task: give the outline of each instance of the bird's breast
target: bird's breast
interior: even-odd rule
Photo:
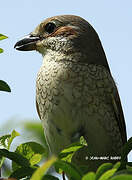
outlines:
[[[84,103],[89,104],[93,103],[98,104],[98,102],[99,98],[106,100],[106,98],[107,94],[113,91],[114,86],[111,77],[107,71],[103,67],[94,65],[89,65],[66,62],[62,62],[50,61],[46,63],[41,67],[37,77],[36,91],[38,104],[42,106],[40,109],[41,116],[45,117],[45,112],[52,111],[54,107],[58,106],[61,102],[62,100],[67,99],[68,103],[72,106],[76,104],[80,104],[82,107]],[[41,110],[42,108],[43,106],[43,110]]]
[[[98,121],[94,121],[95,114],[99,114],[103,117],[107,113],[103,110],[107,108],[107,104],[111,101],[108,94],[113,92],[113,85],[109,73],[101,66],[72,63],[66,61],[62,62],[51,61],[47,62],[41,67],[37,77],[36,92],[36,97],[40,115],[44,129],[46,137],[51,149],[56,152],[64,148],[68,144],[70,144],[78,139],[81,135],[82,129],[81,129],[85,124],[87,119],[90,126],[94,128],[99,127]],[[102,126],[100,130],[102,131]]]

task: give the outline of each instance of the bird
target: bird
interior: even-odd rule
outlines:
[[[127,142],[126,127],[121,102],[116,84],[112,76],[102,44],[98,35],[94,28],[86,20],[79,16],[73,15],[60,15],[48,18],[43,21],[36,27],[34,31],[18,41],[15,45],[16,50],[23,51],[30,51],[35,50],[42,54],[43,60],[42,65],[37,75],[36,86],[36,108],[43,125],[45,137],[51,153],[57,155],[65,148],[71,144],[79,141],[80,137],[83,136],[87,143],[87,146],[79,150],[73,157],[73,163],[81,166],[85,165],[89,165],[89,170],[95,171],[102,162],[115,162],[120,160],[122,146]]]

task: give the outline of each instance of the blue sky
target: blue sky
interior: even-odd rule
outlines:
[[[131,81],[132,75],[132,37],[132,0],[110,0],[112,1],[100,0],[74,1],[68,0],[64,1],[58,0],[54,1],[32,0],[22,0],[24,1],[13,0],[9,1],[5,0],[0,2],[0,32],[8,36],[9,38],[0,42],[0,47],[4,49],[4,53],[0,55],[0,79],[5,80],[10,85],[12,92],[8,93],[0,92],[0,124],[6,123],[6,121],[12,118],[17,119],[31,118],[38,119],[35,104],[35,86],[36,76],[42,62],[42,58],[41,55],[35,52],[21,52],[14,50],[13,46],[21,37],[29,33],[44,19],[51,16],[63,14],[72,14],[81,16],[91,23],[98,33],[102,43],[114,78],[117,84],[122,103],[123,108],[126,121],[128,138],[132,136],[132,124],[131,120],[132,104],[132,85]]]

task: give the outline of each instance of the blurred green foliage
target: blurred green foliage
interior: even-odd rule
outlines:
[[[48,158],[40,167],[38,164],[41,160],[43,156],[47,158],[47,150],[43,145],[36,142],[29,142],[23,143],[16,147],[16,149],[14,152],[10,151],[10,147],[13,141],[13,139],[19,135],[15,130],[10,134],[0,137],[0,164],[2,168],[2,166],[6,157],[12,161],[12,170],[9,176],[10,177],[22,180],[23,178],[26,179],[36,180],[46,179],[53,180],[58,178],[48,173],[47,175],[47,170],[52,166],[54,165],[55,167],[56,172],[59,173],[65,172],[70,179],[75,180],[123,180],[123,178],[127,180],[132,179],[132,164],[130,163],[126,163],[124,168],[124,163],[123,165],[124,169],[121,169],[123,161],[117,163],[113,165],[112,163],[105,163],[100,166],[97,170],[96,172],[88,172],[84,174],[80,168],[73,164],[71,162],[69,158],[69,154],[71,155],[70,158],[72,158],[72,155],[78,150],[84,146],[83,144],[75,143],[71,145],[65,149],[60,153],[59,157],[54,157]],[[124,160],[132,148],[132,138],[130,138],[127,143],[124,147],[122,153]],[[41,126],[37,126],[33,128],[33,133],[37,128],[37,132],[39,127],[41,130]],[[28,124],[28,130],[30,129]]]
[[[11,90],[7,83],[5,81],[1,80],[0,81],[0,91],[12,92],[11,91]],[[0,34],[0,40],[4,40],[4,39],[8,38],[8,37],[2,34]],[[4,51],[1,47],[0,49],[0,53],[3,53]]]

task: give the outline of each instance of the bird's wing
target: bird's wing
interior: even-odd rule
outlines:
[[[36,105],[37,113],[38,113],[40,120],[41,118],[38,105],[37,100],[36,101]]]
[[[90,129],[94,129],[96,131],[94,128],[94,123],[96,123],[96,128],[98,124],[98,130],[100,127],[100,132],[102,132],[102,136],[100,133],[100,137],[97,136],[97,138],[101,139],[104,135],[104,134],[103,130],[108,129],[110,130],[108,131],[114,134],[110,135],[105,139],[109,139],[112,136],[116,135],[116,131],[117,127],[114,126],[118,126],[120,132],[122,143],[123,144],[125,144],[127,140],[126,131],[126,129],[124,117],[118,92],[116,85],[111,75],[110,71],[107,70],[104,66],[91,64],[91,65],[86,66],[88,67],[88,74],[87,78],[84,78],[85,80],[89,82],[89,83],[84,82],[87,86],[87,90],[89,87],[94,90],[92,92],[89,88],[90,93],[93,98],[92,104],[86,109],[88,115],[90,111],[91,110],[95,108],[94,112],[91,116],[91,122],[90,119],[88,124],[88,120],[87,116],[86,119],[84,116],[85,127],[84,127],[86,134],[85,132],[85,137],[89,144],[91,143],[92,145],[92,141],[96,141],[96,136],[95,133],[93,137],[92,130]],[[92,134],[92,138],[93,138],[91,142],[89,143],[89,139],[90,133]],[[99,123],[96,122],[100,121],[102,125],[101,127]],[[106,128],[101,129],[104,125],[105,127]],[[117,123],[115,125],[115,119]],[[89,129],[89,132],[87,132],[87,129]],[[99,106],[97,101],[99,101]]]
[[[111,95],[112,99],[112,102],[114,110],[117,120],[118,126],[119,126],[119,130],[120,130],[123,143],[124,145],[127,141],[126,128],[124,116],[121,104],[120,98],[118,92],[117,88],[116,86],[115,92]]]

